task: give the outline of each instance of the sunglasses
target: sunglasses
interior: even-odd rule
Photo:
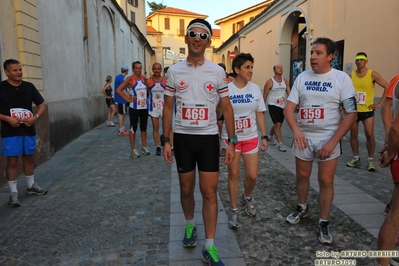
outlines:
[[[205,33],[198,32],[193,30],[189,30],[187,36],[190,38],[196,38],[198,34],[199,36],[199,38],[204,41],[208,39],[209,39],[209,34]]]

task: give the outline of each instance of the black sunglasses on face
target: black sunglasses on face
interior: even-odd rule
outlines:
[[[209,34],[205,33],[198,32],[193,30],[189,30],[187,36],[190,38],[196,38],[198,34],[199,36],[199,38],[204,41],[208,39],[209,38]]]

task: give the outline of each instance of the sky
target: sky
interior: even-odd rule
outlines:
[[[182,9],[196,13],[202,14],[208,16],[207,21],[211,24],[213,28],[220,28],[214,24],[214,21],[223,18],[232,14],[260,3],[264,2],[266,0],[246,0],[242,1],[232,0],[151,0],[147,2],[152,2],[161,3],[169,7],[172,7]],[[146,7],[147,14],[151,11],[148,5]]]

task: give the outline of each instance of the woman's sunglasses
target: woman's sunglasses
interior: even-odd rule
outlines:
[[[198,34],[199,36],[199,38],[204,41],[208,39],[209,38],[209,34],[205,33],[198,32],[193,30],[189,30],[188,33],[188,37],[191,38],[196,38]]]

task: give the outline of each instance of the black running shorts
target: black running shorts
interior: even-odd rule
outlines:
[[[358,118],[357,119],[358,123],[360,121],[362,121],[374,116],[374,111],[369,111],[371,112],[358,112],[357,115]]]
[[[118,114],[122,114],[123,115],[128,113],[129,103],[119,104],[118,102],[117,107]]]
[[[179,173],[187,173],[193,171],[198,165],[198,170],[204,172],[219,172],[219,139],[218,134],[214,135],[194,135],[174,133],[174,152],[176,161],[177,169]]]
[[[268,108],[270,116],[273,122],[273,124],[279,123],[283,123],[284,119],[284,109],[280,107],[273,105],[268,105]]]

